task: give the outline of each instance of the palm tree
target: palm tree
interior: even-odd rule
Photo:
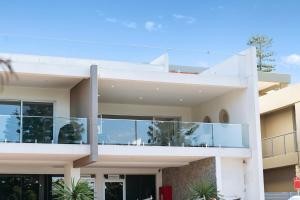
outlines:
[[[94,198],[94,194],[93,190],[87,182],[82,180],[76,181],[73,178],[71,182],[71,187],[67,186],[65,182],[61,180],[59,180],[53,183],[53,192],[52,190],[53,198],[55,200],[93,200]]]
[[[11,60],[7,59],[0,58],[0,69],[4,71],[4,73],[0,73],[0,85],[2,88],[4,84],[8,82],[9,82],[9,81],[12,76],[16,76],[16,75],[11,64]]]

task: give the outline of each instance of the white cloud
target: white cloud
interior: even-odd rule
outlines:
[[[162,28],[162,24],[159,24],[155,22],[151,21],[147,21],[146,23],[145,21],[145,29],[150,32],[160,30]]]
[[[137,27],[137,23],[133,21],[122,21],[115,18],[109,17],[105,18],[105,21],[111,23],[121,25],[127,28],[134,29],[138,28]]]
[[[115,18],[112,18],[109,17],[105,18],[105,21],[112,23],[116,23],[119,21]]]
[[[123,22],[122,24],[126,27],[128,28],[135,29],[137,28],[137,23],[135,22]]]
[[[189,16],[178,14],[173,14],[173,18],[177,20],[182,20],[186,23],[188,24],[192,24],[196,22],[196,18],[192,17],[193,16]]]
[[[282,58],[284,64],[289,65],[293,65],[300,66],[300,54],[293,54],[286,56]]]

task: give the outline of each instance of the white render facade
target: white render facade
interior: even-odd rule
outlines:
[[[10,81],[0,94],[0,123],[0,176],[11,175],[62,175],[69,184],[72,178],[78,179],[81,177],[91,179],[94,184],[96,200],[110,200],[106,193],[109,186],[115,182],[122,186],[122,199],[129,199],[130,181],[134,182],[138,178],[133,176],[147,177],[155,189],[155,194],[150,195],[159,200],[159,187],[171,184],[173,191],[173,199],[182,199],[174,191],[179,190],[184,193],[186,188],[175,185],[176,180],[191,184],[198,181],[203,181],[212,176],[219,192],[227,199],[241,198],[247,200],[264,199],[263,172],[261,150],[261,140],[258,101],[258,93],[255,48],[251,48],[231,57],[220,64],[197,73],[185,73],[184,68],[175,72],[170,70],[167,55],[163,55],[149,64],[96,60],[79,59],[13,54],[0,54],[1,57],[10,59],[19,78]],[[198,168],[204,166],[208,158],[211,164],[209,170],[193,171],[195,179],[180,180],[184,177],[191,176],[189,166],[198,161]],[[21,110],[13,114],[7,113],[8,107],[14,105]],[[180,173],[176,179],[172,177],[173,169]],[[46,198],[39,193],[39,199]],[[42,128],[33,128],[41,124]],[[41,108],[41,104],[49,107]],[[51,113],[43,115],[43,111]],[[210,174],[205,178],[205,173]]]

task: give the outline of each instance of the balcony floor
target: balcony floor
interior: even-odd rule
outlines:
[[[139,146],[117,145],[98,145],[98,161],[87,167],[139,167],[143,168],[147,167],[156,168],[173,167],[186,165],[194,161],[209,157],[247,158],[251,157],[251,151],[247,148],[223,148],[189,147],[150,146]],[[6,165],[19,166],[19,165],[39,167],[38,166],[57,168],[61,168],[67,163],[88,155],[90,151],[89,145],[69,144],[52,144],[8,143],[0,143],[0,165]]]
[[[99,145],[98,148],[99,157],[97,162],[90,166],[97,167],[173,167],[186,165],[191,162],[209,157],[220,157],[243,158],[247,158],[251,157],[251,153],[250,149],[244,148],[216,148],[194,147],[180,147],[158,146],[138,146],[116,145]]]

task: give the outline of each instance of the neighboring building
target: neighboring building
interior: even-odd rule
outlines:
[[[287,85],[290,81],[290,76],[285,74],[263,73],[265,74],[260,76],[259,85],[267,85],[266,82],[269,82],[270,87],[268,89],[264,88],[264,94],[260,98],[261,129],[262,137],[264,172],[264,176],[265,192],[295,192],[293,186],[293,179],[296,175],[297,167],[299,163],[298,146],[300,133],[297,127],[300,127],[300,84]]]
[[[115,199],[143,199],[151,196],[158,200],[159,187],[168,185],[173,187],[173,200],[182,200],[186,196],[188,186],[194,182],[209,181],[217,185],[218,191],[228,199],[239,198],[249,200],[264,200],[261,140],[259,120],[258,92],[255,48],[250,48],[211,68],[194,71],[189,67],[170,65],[166,54],[147,64],[111,61],[63,58],[12,54],[0,54],[1,57],[10,58],[18,75],[18,79],[11,80],[0,93],[0,199],[12,195],[21,195],[24,200],[28,194],[34,196],[38,199],[51,199],[51,182],[63,176],[69,185],[72,177],[76,179],[83,178],[89,181],[94,186],[96,199],[106,200]]]

